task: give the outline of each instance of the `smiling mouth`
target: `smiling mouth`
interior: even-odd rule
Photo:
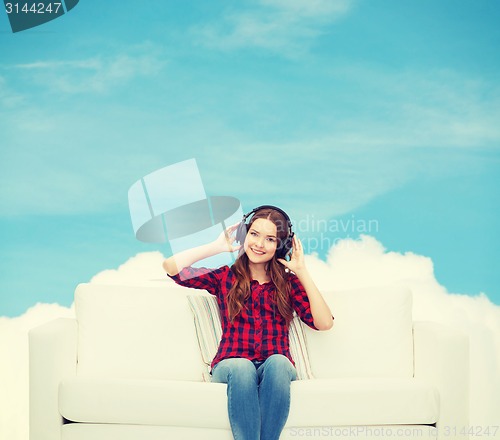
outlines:
[[[252,248],[251,249],[254,254],[255,252],[255,254],[260,256],[265,254],[265,252],[259,251]]]

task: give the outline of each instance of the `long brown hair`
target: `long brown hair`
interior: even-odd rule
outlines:
[[[289,323],[293,317],[293,309],[290,299],[290,286],[288,280],[288,273],[285,272],[285,268],[277,259],[277,252],[287,237],[289,232],[287,221],[281,213],[273,209],[265,208],[256,212],[251,219],[247,229],[249,230],[253,222],[259,218],[267,219],[271,221],[276,225],[277,231],[277,247],[276,252],[273,257],[267,264],[267,270],[272,281],[276,288],[276,292],[275,303],[280,314]],[[250,297],[250,291],[251,275],[248,257],[242,246],[239,255],[237,259],[231,268],[236,278],[236,282],[233,285],[228,294],[227,301],[230,321],[233,322],[234,319],[241,311],[245,302]]]

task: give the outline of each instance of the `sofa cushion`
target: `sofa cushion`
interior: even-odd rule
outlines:
[[[122,423],[144,425],[164,425],[230,429],[227,411],[226,385],[219,383],[143,380],[126,380],[84,377],[76,377],[62,382],[59,388],[59,410],[62,416],[71,421],[94,423]],[[312,379],[292,382],[290,412],[286,427],[316,426],[407,424],[434,424],[439,418],[439,399],[437,391],[425,382],[406,378],[367,378],[361,379],[345,378],[341,379]]]
[[[196,293],[187,297],[194,316],[197,338],[203,360],[207,367],[207,372],[204,376],[206,381],[210,381],[210,377],[211,363],[217,352],[222,333],[221,321],[218,304],[216,299],[213,295]],[[295,364],[297,372],[297,379],[311,379],[312,375],[303,328],[299,317],[296,314],[290,324],[289,331],[289,338],[290,352]]]
[[[75,309],[78,322],[78,375],[91,376],[106,376],[118,378],[167,379],[201,381],[204,368],[198,349],[193,319],[186,296],[192,290],[179,287],[166,281],[163,287],[150,287],[84,284],[78,286],[75,293]]]
[[[188,381],[121,379],[77,376],[60,383],[59,389],[59,413],[68,420],[77,422],[100,423],[120,423],[151,425],[166,425],[192,427],[221,428],[230,428],[227,410],[227,384]]]
[[[316,379],[308,381],[298,381],[293,383],[293,397],[291,403],[289,418],[291,426],[367,425],[406,424],[433,424],[437,422],[439,414],[439,394],[436,388],[424,381],[417,380],[413,378],[338,378],[336,379]]]
[[[334,327],[328,332],[318,332],[305,328],[306,337],[313,375],[317,378],[358,377],[413,377],[412,293],[404,287],[388,287],[342,291],[333,291],[323,292],[323,296],[330,307],[335,318]]]

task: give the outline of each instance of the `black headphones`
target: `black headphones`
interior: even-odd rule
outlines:
[[[276,252],[276,256],[279,258],[285,258],[292,248],[293,238],[294,234],[292,231],[292,225],[291,221],[289,217],[284,211],[277,207],[270,205],[263,205],[253,209],[253,210],[243,216],[242,220],[238,226],[235,237],[235,241],[243,245],[246,236],[248,231],[248,225],[246,222],[247,218],[251,216],[257,212],[263,209],[271,209],[277,211],[282,214],[284,218],[287,223],[287,237],[283,241],[279,243]]]

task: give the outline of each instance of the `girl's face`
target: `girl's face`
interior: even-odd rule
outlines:
[[[277,227],[272,221],[263,218],[259,218],[254,220],[248,230],[244,244],[244,249],[251,263],[265,263],[271,260],[276,252],[278,239],[277,238]]]

